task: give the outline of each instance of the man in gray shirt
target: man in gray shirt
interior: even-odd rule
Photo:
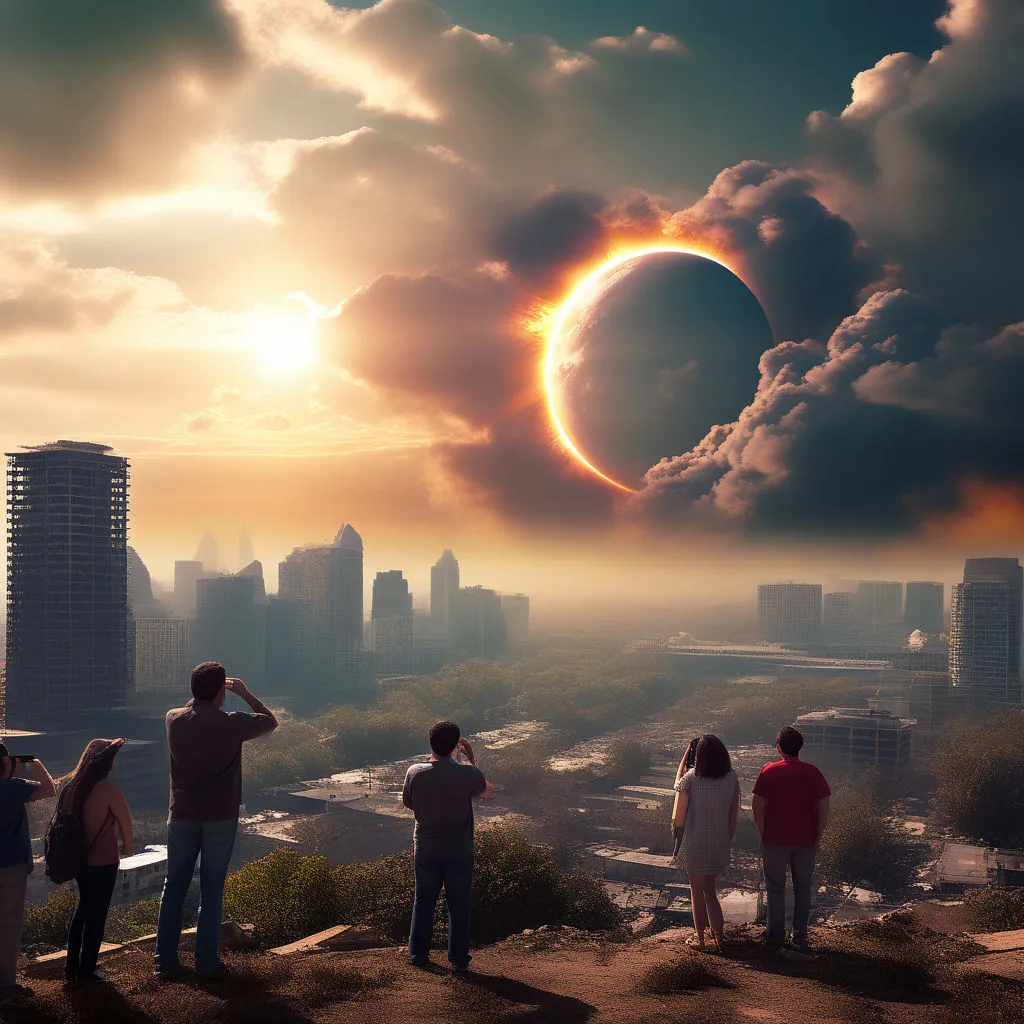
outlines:
[[[470,909],[473,866],[473,797],[492,797],[494,789],[476,766],[472,748],[454,723],[441,720],[430,729],[429,738],[432,753],[429,762],[410,766],[403,789],[403,803],[415,814],[414,847],[415,893],[409,945],[409,961],[413,966],[430,968],[429,956],[436,903],[443,886],[449,911],[448,958],[455,972],[469,970]],[[452,756],[457,746],[469,761],[468,765],[459,764]]]

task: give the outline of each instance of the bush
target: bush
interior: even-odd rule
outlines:
[[[25,913],[22,940],[22,950],[31,954],[41,954],[65,948],[70,922],[77,906],[77,891],[72,883],[60,887],[52,893],[44,904],[27,908]]]
[[[949,726],[931,764],[937,780],[935,793],[938,804],[954,827],[963,834],[992,845],[1017,847],[1024,844],[1024,748],[1019,741],[1024,727],[1024,711],[1006,709],[980,722],[956,721]]]
[[[1000,931],[1024,928],[1024,889],[992,886],[987,887],[967,893],[964,898],[964,902],[974,918],[977,931]]]
[[[294,851],[282,849],[249,864],[228,877],[224,893],[224,918],[254,925],[257,941],[264,946],[283,944],[341,923],[342,906],[335,876],[326,858],[320,855],[303,856]]]
[[[245,797],[250,801],[262,790],[270,787],[295,783],[299,780],[321,778],[330,774],[334,768],[334,760],[320,729],[310,722],[285,719],[274,732],[254,743],[248,743],[243,746],[243,781]]]
[[[650,744],[630,737],[616,737],[609,745],[604,775],[618,785],[633,783],[649,773],[654,750]]]
[[[909,885],[922,858],[920,847],[867,786],[863,788],[836,791],[832,799],[832,817],[819,845],[818,863],[825,876],[834,881],[866,886],[883,892],[897,891]]]

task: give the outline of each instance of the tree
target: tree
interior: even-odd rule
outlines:
[[[1020,744],[1024,727],[1024,711],[1007,709],[977,723],[960,718],[949,725],[932,761],[932,768],[937,780],[935,795],[940,808],[959,832],[992,845],[1018,847],[1024,844],[1024,745]]]

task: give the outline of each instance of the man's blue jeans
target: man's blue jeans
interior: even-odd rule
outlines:
[[[436,904],[443,886],[449,912],[448,933],[448,960],[456,968],[467,968],[469,963],[470,916],[473,863],[472,851],[453,853],[417,849],[414,854],[415,892],[409,947],[410,958],[425,959],[429,957]]]
[[[167,872],[159,910],[155,956],[157,971],[173,971],[179,967],[178,952],[182,927],[183,907],[198,858],[200,865],[200,903],[195,950],[195,966],[197,971],[210,972],[220,967],[218,952],[220,936],[224,885],[237,830],[237,818],[213,822],[203,822],[172,819],[168,824],[168,855]]]
[[[785,893],[788,871],[792,874],[794,901],[792,929],[794,941],[798,943],[806,941],[811,904],[811,888],[815,864],[816,846],[780,846],[764,843],[762,847],[763,868],[767,900],[767,939],[771,942],[781,943],[785,941]]]

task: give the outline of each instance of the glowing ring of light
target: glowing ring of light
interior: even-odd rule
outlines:
[[[659,246],[616,253],[577,284],[560,306],[548,334],[544,367],[544,385],[549,416],[564,449],[604,482],[625,493],[637,493],[637,490],[619,482],[601,471],[586,458],[575,445],[558,416],[555,403],[554,372],[554,353],[561,340],[562,332],[567,314],[581,299],[586,291],[593,288],[598,281],[617,267],[628,261],[639,257],[663,253],[678,253],[698,256],[715,262],[733,272],[723,261],[708,253],[687,247]]]

